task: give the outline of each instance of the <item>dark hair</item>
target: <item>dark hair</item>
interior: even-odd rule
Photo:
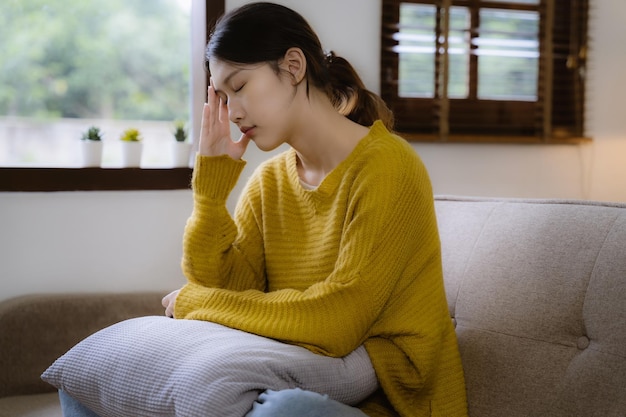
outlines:
[[[213,58],[236,64],[251,64],[267,62],[278,72],[278,61],[282,59],[289,48],[296,47],[302,49],[307,61],[307,79],[308,83],[326,92],[336,109],[351,120],[365,126],[370,126],[376,120],[380,119],[390,130],[393,126],[393,115],[382,99],[376,94],[367,89],[353,67],[346,59],[336,56],[333,52],[325,53],[318,37],[306,20],[298,13],[286,7],[271,3],[260,2],[247,4],[224,15],[218,20],[210,36],[205,55],[205,64],[208,70],[209,59]]]

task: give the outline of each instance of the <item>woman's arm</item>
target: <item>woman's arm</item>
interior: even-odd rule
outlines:
[[[344,229],[335,269],[326,279],[302,291],[286,289],[266,293],[257,290],[239,291],[206,287],[193,282],[184,287],[177,298],[176,317],[213,321],[232,327],[299,345],[330,356],[343,356],[364,342],[385,308],[393,302],[394,292],[411,283],[416,277],[404,274],[409,263],[423,263],[419,266],[412,265],[411,270],[418,270],[433,262],[439,262],[439,244],[430,185],[424,168],[420,165],[399,168],[372,182],[366,182],[357,187],[353,195],[355,210]]]
[[[211,288],[223,288],[238,291],[251,288],[264,289],[262,242],[259,231],[244,195],[238,205],[238,224],[234,221],[226,207],[226,200],[237,181],[245,162],[236,161],[226,155],[218,157],[197,156],[192,182],[194,193],[194,209],[186,225],[183,240],[183,251],[182,270],[189,282]]]

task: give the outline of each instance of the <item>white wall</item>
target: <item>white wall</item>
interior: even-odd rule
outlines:
[[[150,289],[166,292],[185,281],[180,271],[182,232],[192,207],[191,191],[180,191],[19,193],[0,193],[0,300],[19,294],[46,292],[136,291]]]
[[[590,36],[592,40],[588,85],[588,132],[594,140],[592,144],[570,145],[484,145],[415,143],[414,146],[426,164],[436,193],[487,196],[584,199],[626,202],[626,98],[626,48],[617,47],[626,44],[626,2],[613,2],[597,0],[592,16]],[[292,7],[304,15],[320,36],[323,46],[350,60],[373,91],[379,91],[379,70],[380,0],[320,0],[313,2],[298,0],[277,0],[276,2]],[[247,0],[226,0],[227,10],[246,3]]]
[[[183,226],[192,208],[191,193],[185,190],[153,192],[0,193],[0,299],[26,293],[76,291],[129,291],[153,289],[165,292],[180,286],[184,281],[179,268]],[[449,194],[518,197],[587,199],[626,202],[626,75],[626,25],[626,2],[596,1],[591,34],[593,40],[588,99],[589,132],[594,139],[591,145],[573,146],[414,144],[428,167],[436,194]],[[325,47],[349,59],[371,89],[378,91],[380,0],[282,0],[281,2],[303,13],[318,32]],[[259,162],[267,156],[251,146],[246,155],[249,163],[242,177],[242,183]],[[243,4],[243,0],[227,0],[227,9]],[[228,204],[232,209],[239,185]]]
[[[626,202],[626,47],[626,27],[623,23],[626,18],[626,2],[595,0],[590,25],[591,48],[587,84],[587,129],[594,143],[576,146],[508,145],[415,144],[416,148],[423,158],[430,171],[436,193],[492,196],[584,199]]]

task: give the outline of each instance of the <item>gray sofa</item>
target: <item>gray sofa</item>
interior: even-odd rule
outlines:
[[[626,417],[626,205],[575,201],[476,199],[439,196],[436,202],[442,245],[445,282],[451,315],[455,323],[466,376],[471,417],[552,417]],[[48,295],[22,297],[0,303],[0,417],[60,417],[56,394],[38,378],[40,373],[57,357],[83,337],[113,322],[140,315],[161,314],[160,293],[136,294]]]
[[[148,315],[163,314],[161,303],[162,293],[144,293],[112,294],[87,294],[29,295],[7,300],[0,304],[0,417],[62,417],[57,394],[53,388],[40,379],[40,375],[52,362],[85,337],[104,327],[128,318]]]

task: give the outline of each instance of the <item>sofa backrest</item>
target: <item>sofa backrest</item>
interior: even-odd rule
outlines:
[[[50,392],[55,390],[52,386],[42,381],[40,376],[54,361],[82,339],[99,330],[114,323],[133,317],[164,314],[161,299],[164,294],[153,292],[139,292],[137,293],[111,294],[107,293],[78,294],[32,294],[5,300],[0,304],[0,398],[10,396]]]
[[[440,196],[435,202],[440,231],[445,281],[450,312],[455,322],[465,373],[471,417],[585,416],[626,417],[626,205],[573,201],[469,199]]]

